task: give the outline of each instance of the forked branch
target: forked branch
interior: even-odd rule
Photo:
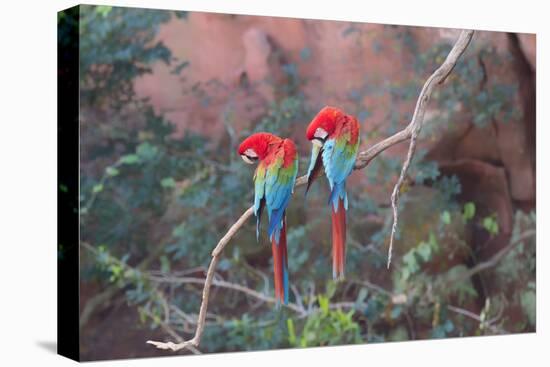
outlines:
[[[423,87],[418,98],[413,116],[408,126],[402,131],[389,138],[390,139],[398,135],[403,134],[395,139],[396,143],[410,138],[409,149],[398,180],[395,185],[391,196],[391,200],[393,213],[393,222],[390,237],[387,266],[389,268],[391,262],[394,238],[397,230],[398,216],[398,203],[400,190],[415,152],[417,139],[423,125],[425,111],[433,90],[436,85],[442,84],[453,69],[461,55],[463,54],[473,37],[474,31],[464,29],[442,65],[428,78]]]
[[[415,152],[416,142],[423,123],[425,110],[430,97],[435,86],[443,82],[453,69],[458,60],[467,47],[474,33],[470,30],[463,30],[461,34],[444,62],[428,79],[425,83],[418,98],[413,116],[407,127],[397,133],[374,145],[368,149],[359,153],[356,162],[354,169],[358,170],[364,168],[375,158],[386,149],[399,143],[411,139],[408,152],[398,180],[393,190],[391,198],[393,213],[393,219],[388,256],[388,268],[390,264],[394,238],[397,228],[397,222],[398,216],[397,205],[399,197],[399,192]],[[249,207],[231,227],[218,243],[212,252],[212,258],[208,269],[204,286],[196,331],[194,337],[190,340],[178,343],[168,342],[146,341],[160,349],[177,351],[189,347],[198,347],[204,328],[210,291],[214,277],[215,269],[219,260],[220,254],[231,239],[253,214],[253,208]],[[296,181],[296,187],[304,185],[307,181],[307,176],[301,176]]]

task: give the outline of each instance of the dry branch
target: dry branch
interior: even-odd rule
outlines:
[[[391,197],[392,208],[393,212],[393,222],[390,237],[390,242],[388,252],[388,258],[387,267],[389,268],[391,261],[394,238],[397,230],[398,216],[398,211],[397,206],[399,198],[399,193],[415,152],[417,139],[423,125],[425,110],[434,87],[444,82],[469,44],[473,35],[474,31],[473,30],[462,31],[458,39],[442,65],[428,78],[423,87],[418,98],[413,116],[409,125],[405,128],[403,136],[410,139],[409,149],[398,180],[394,187]]]
[[[511,241],[508,245],[492,256],[489,260],[479,263],[465,272],[459,277],[452,279],[452,283],[459,283],[467,279],[472,277],[478,273],[495,266],[514,248],[520,244],[527,239],[535,236],[537,231],[533,230],[528,230],[523,233],[515,239]]]
[[[386,149],[401,142],[411,139],[407,156],[391,197],[393,213],[393,220],[388,257],[388,268],[391,262],[391,256],[393,241],[397,226],[397,210],[398,194],[412,159],[416,146],[416,140],[423,124],[425,110],[434,87],[442,83],[453,69],[456,63],[468,45],[474,33],[472,30],[463,30],[461,34],[444,62],[428,79],[425,83],[418,98],[413,117],[405,129],[391,136],[358,154],[354,169],[361,169],[365,167],[376,157]],[[208,269],[205,281],[196,332],[193,338],[187,341],[176,344],[171,342],[146,341],[160,349],[168,349],[176,351],[189,347],[198,347],[204,327],[210,291],[213,281],[214,272],[221,253],[230,240],[254,212],[251,206],[242,215],[230,228],[214,249],[212,253],[212,259]],[[296,180],[295,188],[304,185],[307,181],[305,174]]]

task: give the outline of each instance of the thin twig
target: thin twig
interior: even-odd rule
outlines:
[[[295,296],[297,304],[303,312],[306,312],[302,299],[302,297],[297,288],[295,285],[291,285],[291,288]]]
[[[310,312],[313,308],[314,303],[316,298],[315,295],[315,284],[312,280],[310,283],[310,290],[308,298],[308,312]]]
[[[390,246],[388,258],[388,268],[391,261],[391,254],[394,237],[397,225],[397,210],[398,192],[405,176],[413,156],[416,145],[416,140],[422,124],[427,102],[435,85],[443,82],[454,67],[456,63],[468,45],[475,31],[465,30],[460,35],[458,40],[445,61],[430,77],[424,85],[418,99],[413,118],[406,128],[358,154],[354,168],[358,170],[364,168],[378,155],[390,147],[411,138],[408,154],[399,178],[392,195],[392,206],[394,210],[394,220],[390,240]],[[146,341],[160,349],[169,349],[176,351],[191,346],[198,347],[204,327],[207,307],[209,299],[210,289],[213,283],[213,275],[221,253],[230,240],[235,234],[253,214],[253,208],[249,207],[242,215],[230,228],[212,252],[212,257],[205,280],[197,327],[194,337],[190,340],[176,344],[171,342],[166,343],[153,341]],[[307,181],[307,176],[303,175],[296,180],[295,187],[303,186]]]
[[[418,98],[413,116],[408,126],[401,132],[395,135],[403,134],[396,139],[410,139],[409,149],[398,180],[394,187],[391,197],[393,216],[393,222],[390,237],[387,266],[389,268],[391,261],[394,238],[397,230],[398,218],[398,211],[397,206],[399,198],[399,193],[414,155],[418,136],[421,130],[427,105],[432,93],[434,87],[444,82],[469,44],[475,31],[470,30],[466,30],[461,32],[460,36],[444,62],[428,79],[425,83]]]

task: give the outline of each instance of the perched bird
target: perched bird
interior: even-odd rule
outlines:
[[[288,303],[289,289],[286,230],[286,216],[285,212],[292,194],[298,170],[298,156],[294,142],[289,139],[283,139],[273,134],[261,132],[251,135],[242,142],[238,149],[238,153],[246,163],[252,164],[258,162],[254,177],[255,196],[254,201],[254,213],[257,219],[256,226],[256,235],[259,239],[261,217],[263,210],[267,209],[269,223],[268,228],[268,236],[272,244],[274,272],[274,285],[276,299],[280,302]]]
[[[306,133],[307,139],[313,143],[308,175],[306,194],[314,179],[318,176],[322,164],[331,189],[329,200],[332,211],[332,242],[333,276],[335,280],[344,278],[345,265],[346,225],[346,212],[348,208],[348,201],[345,186],[346,180],[353,170],[359,145],[359,124],[356,118],[346,114],[340,109],[326,106],[322,109],[309,124]]]

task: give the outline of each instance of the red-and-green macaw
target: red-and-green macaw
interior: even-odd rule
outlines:
[[[343,112],[337,108],[327,106],[322,109],[309,124],[306,133],[307,139],[313,143],[310,163],[308,171],[308,179],[306,193],[312,182],[318,174],[322,164],[331,189],[329,201],[332,208],[332,239],[333,277],[335,279],[344,279],[345,261],[346,223],[346,212],[348,208],[348,201],[345,186],[346,179],[353,170],[359,145],[359,124],[356,118]]]
[[[258,162],[254,177],[255,196],[254,201],[254,213],[257,219],[256,228],[256,236],[259,237],[261,216],[263,209],[267,208],[269,222],[268,227],[268,235],[272,244],[274,272],[274,285],[276,299],[280,302],[288,303],[289,289],[286,233],[286,217],[285,212],[292,194],[298,170],[298,156],[294,142],[289,139],[283,139],[275,135],[261,132],[251,135],[242,142],[237,151],[245,162],[251,164]]]

